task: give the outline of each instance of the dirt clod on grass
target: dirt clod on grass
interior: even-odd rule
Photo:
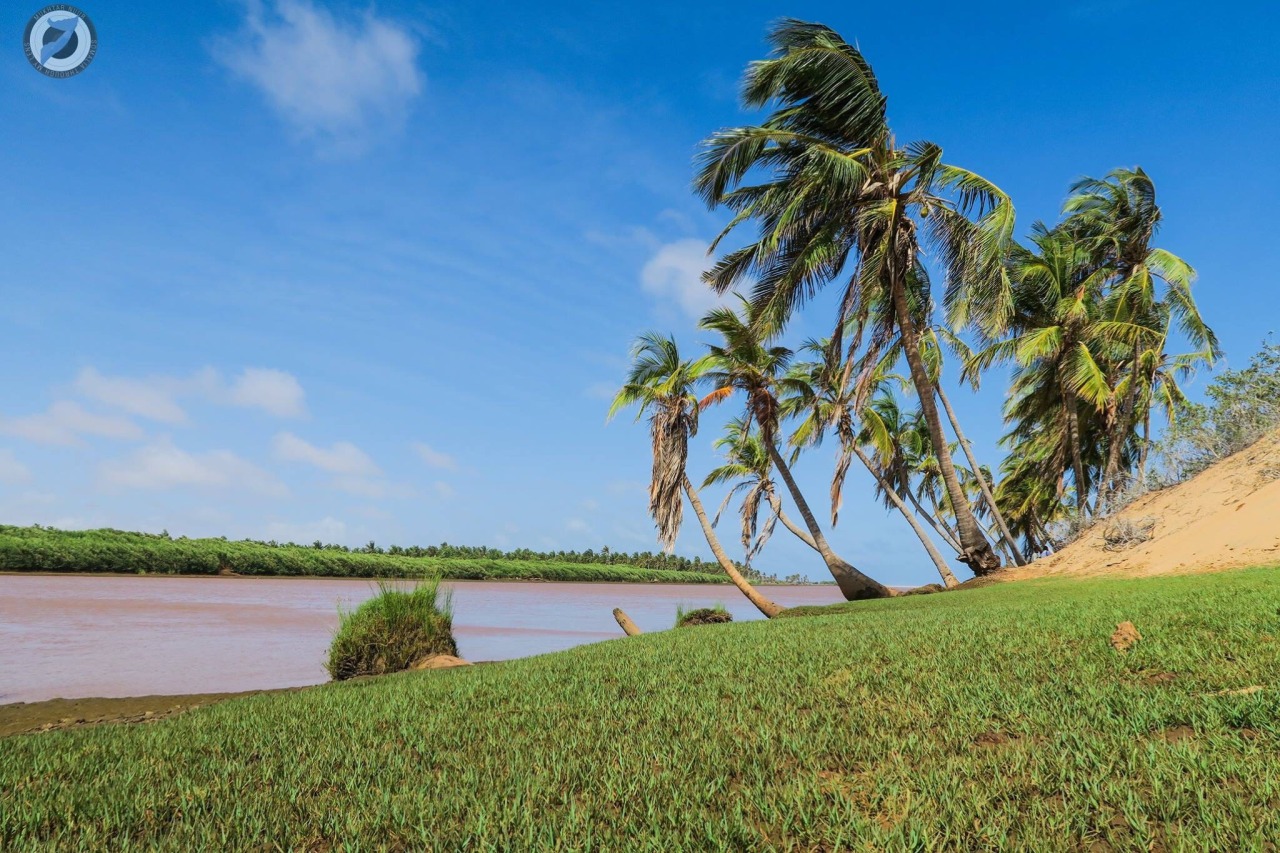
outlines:
[[[425,670],[442,669],[466,666],[472,666],[471,662],[456,656],[445,654],[438,654],[425,657],[413,664],[409,669],[416,670]]]
[[[1143,638],[1131,621],[1125,621],[1118,624],[1110,639],[1111,646],[1119,653],[1127,653],[1132,646]]]

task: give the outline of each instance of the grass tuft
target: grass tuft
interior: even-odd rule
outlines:
[[[715,606],[708,608],[698,608],[686,611],[682,604],[677,606],[677,615],[675,628],[703,625],[728,623],[733,621],[733,617],[720,603]]]
[[[439,578],[419,582],[408,591],[385,581],[377,583],[379,593],[352,611],[340,611],[340,623],[330,647],[327,669],[334,680],[403,671],[422,658],[438,654],[457,655],[457,647],[453,636],[450,595],[439,591]]]

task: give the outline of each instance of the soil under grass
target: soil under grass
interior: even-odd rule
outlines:
[[[5,739],[0,747],[0,849],[160,847],[170,849],[320,848],[491,849],[1090,849],[1266,849],[1280,834],[1280,571],[1259,569],[1223,574],[1151,579],[1029,582],[852,604],[824,616],[650,634],[491,667],[402,675],[228,701],[146,726],[104,726]],[[1118,622],[1131,620],[1144,638],[1122,655],[1107,642]]]

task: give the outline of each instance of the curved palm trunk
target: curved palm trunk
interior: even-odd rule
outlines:
[[[1147,461],[1150,444],[1150,399],[1148,399],[1143,418],[1143,431],[1142,443],[1139,454],[1138,475],[1138,481],[1145,491]]]
[[[827,542],[812,512],[794,480],[788,466],[773,442],[765,441],[769,454],[788,489],[813,540],[813,544],[847,600],[889,597],[893,594],[891,590],[863,573],[834,553]]]
[[[766,617],[771,618],[777,615],[783,608],[760,594],[738,570],[721,546],[708,519],[703,504],[686,474],[683,478],[683,486],[702,528],[713,554],[732,582]]]
[[[1087,489],[1084,476],[1084,468],[1080,443],[1078,411],[1078,406],[1075,394],[1064,384],[1063,393],[1068,423],[1068,438],[1075,482],[1077,510],[1081,520],[1085,518],[1087,511]]]
[[[919,516],[923,518],[948,546],[958,554],[963,550],[948,527],[936,520],[934,514],[926,510],[920,503],[918,498],[908,489],[905,493]]]
[[[978,576],[986,575],[1000,568],[1001,560],[983,534],[961,485],[952,459],[935,400],[936,386],[930,379],[920,351],[918,330],[911,315],[902,274],[893,274],[891,285],[891,295],[904,353],[934,448],[934,452],[956,517],[958,535],[963,548],[960,558]]]
[[[993,516],[998,530],[1007,546],[1006,552],[1011,556],[1017,565],[1022,566],[1027,564],[996,503],[992,490],[977,460],[971,444],[962,430],[957,417],[940,383],[936,389],[938,398],[942,404],[954,432],[967,458],[985,501]]]
[[[850,448],[870,473],[874,476],[884,492],[907,521],[920,540],[939,573],[946,588],[957,587],[958,582],[947,563],[915,516],[891,485],[876,469],[860,448],[854,445]]]
[[[812,549],[817,551],[818,547],[811,536],[805,531],[794,523],[784,512],[780,498],[775,494],[771,492],[769,496],[770,503],[774,510],[775,514],[782,522],[785,527],[798,538]]]

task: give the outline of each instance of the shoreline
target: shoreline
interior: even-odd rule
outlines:
[[[180,578],[236,580],[301,580],[387,582],[410,582],[423,579],[418,577],[390,576],[383,577],[279,574],[130,572],[31,571],[0,569],[0,576],[32,577]],[[729,582],[728,576],[723,576],[721,580],[710,582],[703,580],[596,580],[584,579],[562,580],[535,577],[469,578],[441,578],[441,583],[525,583],[615,585],[712,586]],[[777,582],[753,582],[753,586],[776,587],[836,587],[835,581],[800,584]],[[708,574],[691,573],[698,577],[716,577]]]

